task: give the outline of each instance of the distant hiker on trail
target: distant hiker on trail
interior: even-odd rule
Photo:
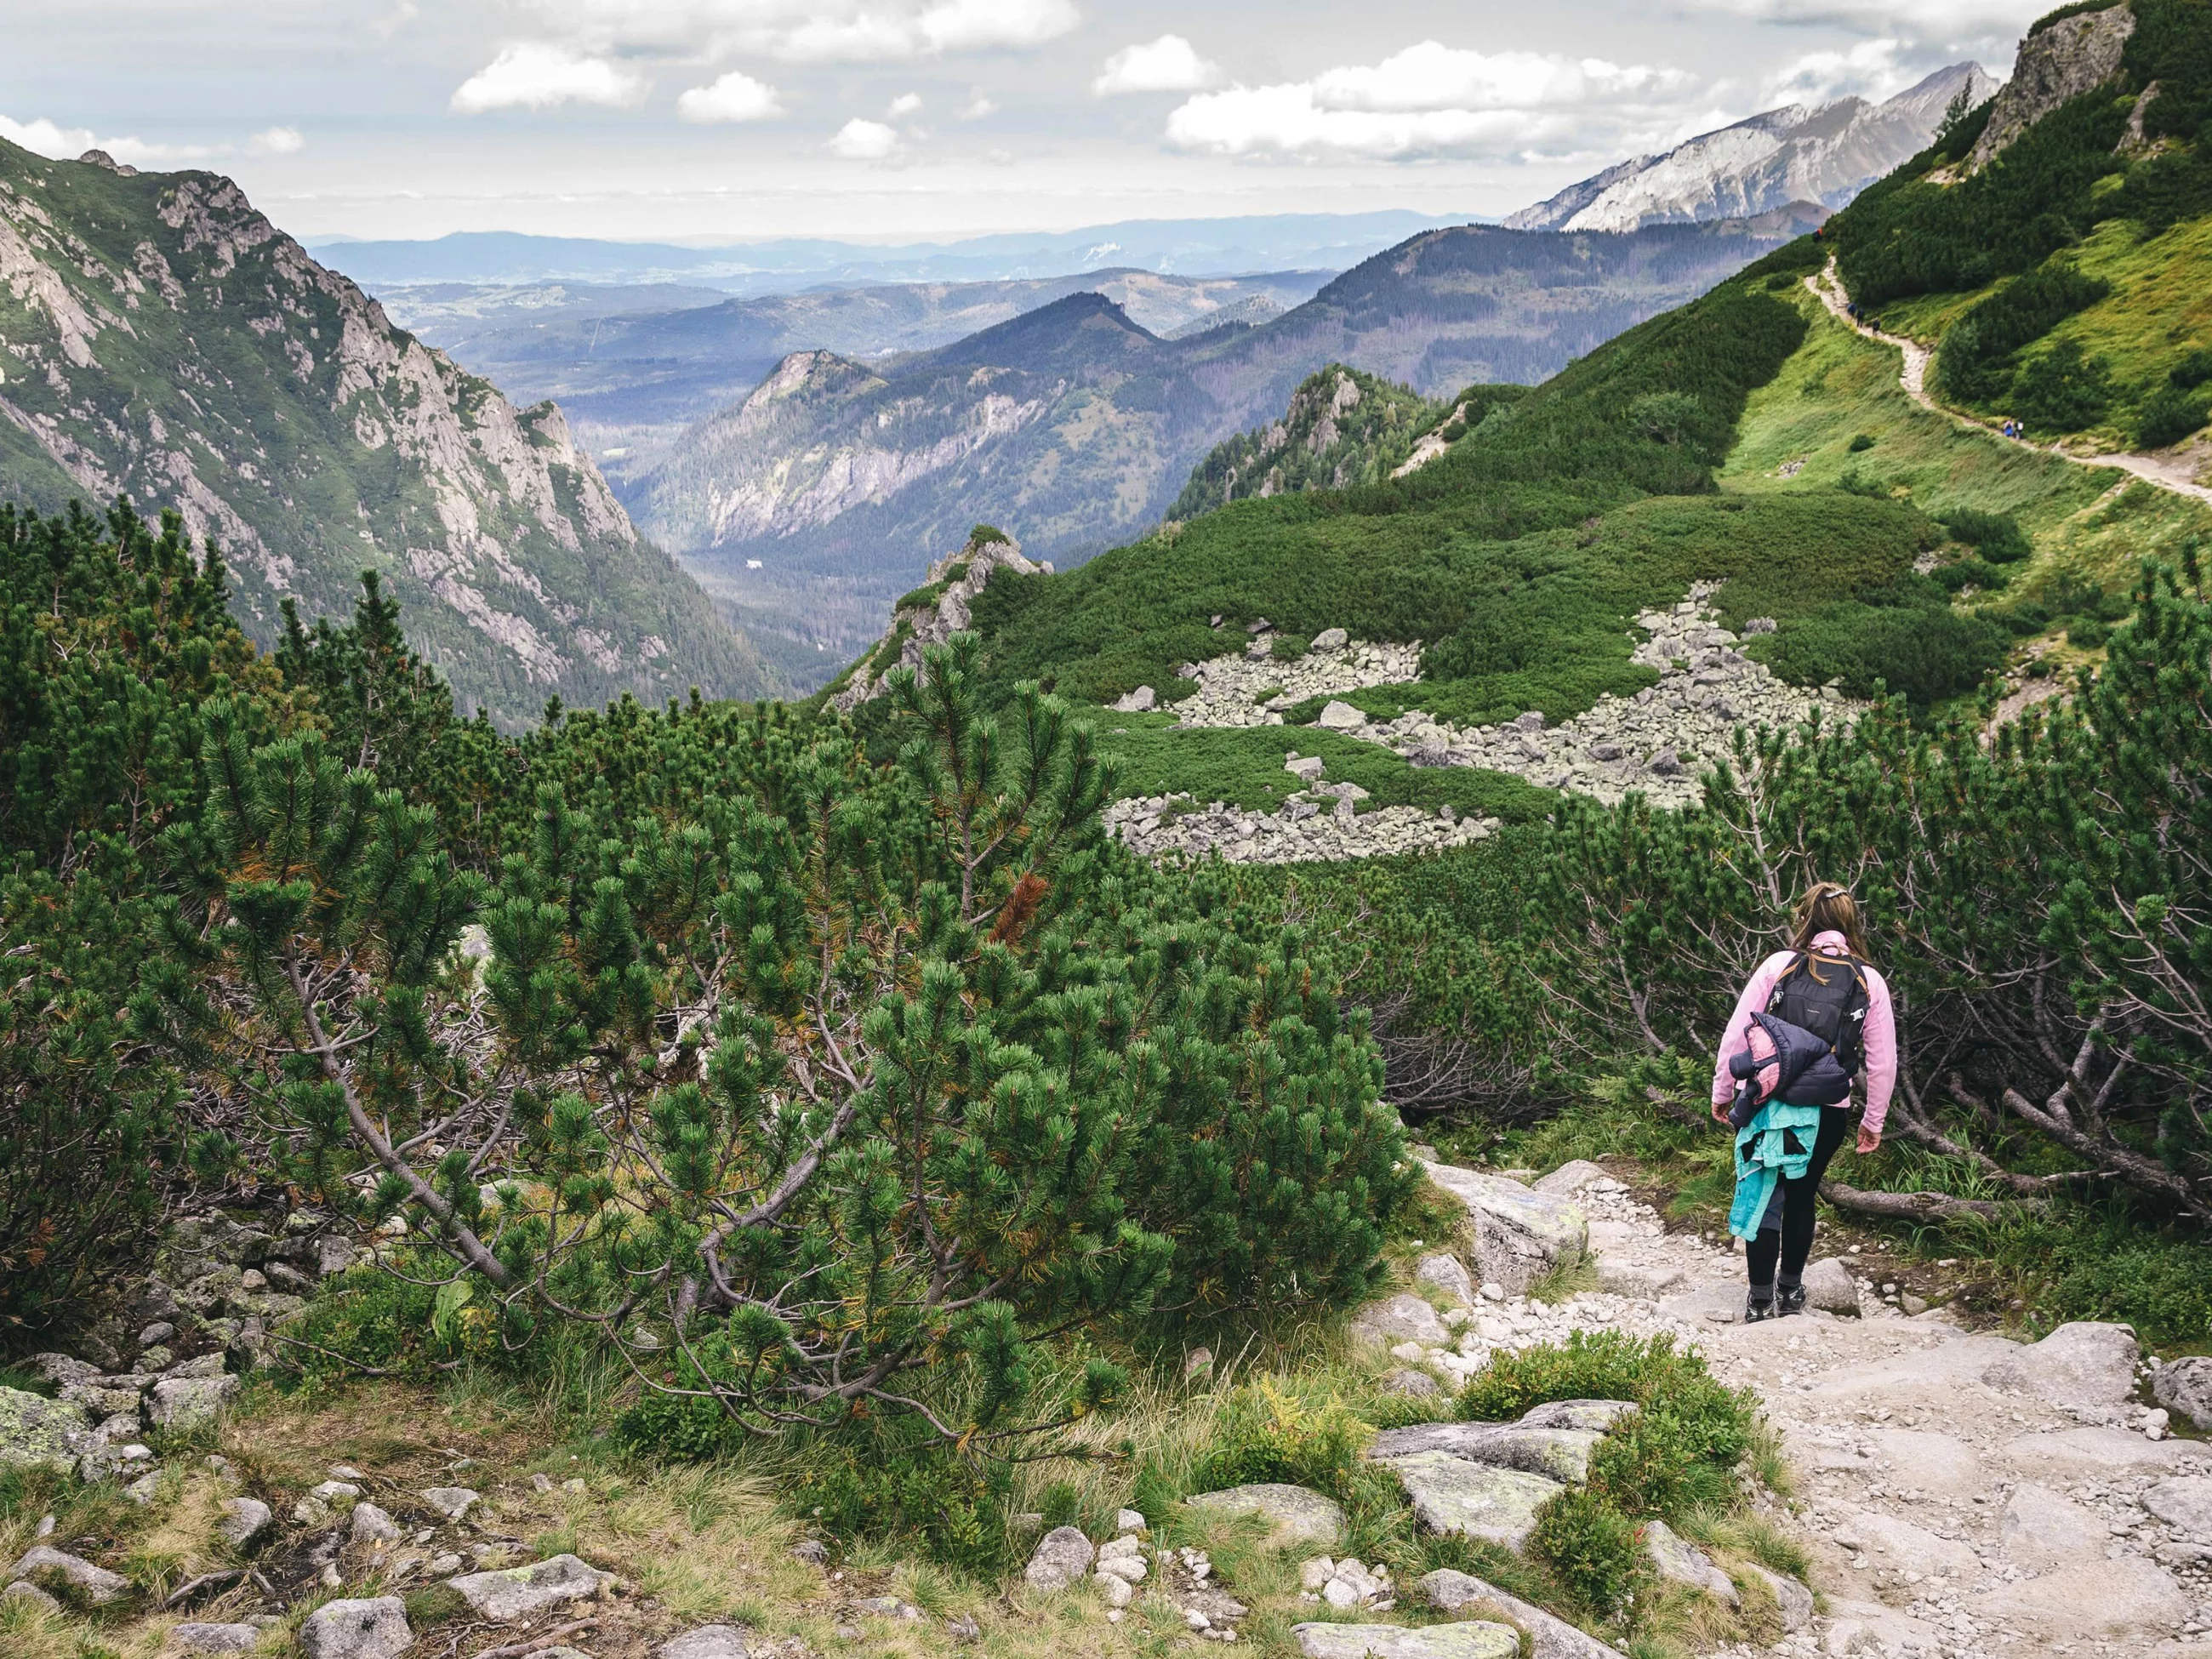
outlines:
[[[1746,1241],[1749,1284],[1747,1322],[1803,1312],[1802,1276],[1814,1233],[1817,1188],[1847,1131],[1853,1082],[1865,1073],[1865,1109],[1855,1145],[1862,1155],[1877,1149],[1896,1075],[1897,1048],[1891,997],[1881,975],[1865,961],[1857,906],[1847,889],[1825,881],[1809,888],[1793,914],[1793,947],[1768,957],[1745,986],[1722,1038],[1711,1086],[1713,1116],[1736,1129],[1736,1187],[1729,1231]]]

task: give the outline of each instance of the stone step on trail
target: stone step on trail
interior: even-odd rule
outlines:
[[[1309,1623],[1294,1626],[1292,1634],[1304,1659],[1518,1659],[1521,1650],[1520,1632],[1510,1625],[1475,1620],[1430,1626],[1416,1629],[1379,1624],[1352,1625]]]

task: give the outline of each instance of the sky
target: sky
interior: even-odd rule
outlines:
[[[1972,58],[2003,76],[2020,33],[2052,0],[1547,0],[1547,3],[1184,0],[0,0],[0,137],[58,157],[96,145],[142,168],[209,167],[231,174],[281,227],[300,237],[429,238],[463,229],[708,242],[800,234],[901,240],[1077,227],[1129,218],[1407,209],[1437,215],[1502,216],[1606,166],[1781,104],[1896,92],[1941,65]]]

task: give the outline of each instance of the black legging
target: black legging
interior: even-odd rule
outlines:
[[[1822,1108],[1810,1160],[1802,1176],[1781,1182],[1784,1208],[1780,1231],[1759,1231],[1747,1243],[1746,1254],[1750,1285],[1771,1290],[1776,1282],[1778,1256],[1784,1273],[1793,1284],[1800,1279],[1811,1248],[1815,1228],[1817,1190],[1828,1164],[1849,1130],[1850,1110],[1848,1104]]]

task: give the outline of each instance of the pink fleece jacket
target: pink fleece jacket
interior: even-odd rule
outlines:
[[[1865,970],[1869,1002],[1863,1035],[1863,1063],[1858,1081],[1865,1087],[1863,1128],[1879,1133],[1884,1123],[1896,1078],[1897,1049],[1893,1012],[1887,983],[1870,965]],[[1746,1050],[1751,1015],[1764,1011],[1781,975],[1797,953],[1786,950],[1766,957],[1743,989],[1721,1040],[1712,1084],[1712,1101],[1716,1106],[1727,1105],[1733,1097],[1735,1083],[1728,1068],[1731,1057]],[[1814,936],[1814,948],[1838,955],[1848,950],[1842,933],[1831,929]]]

